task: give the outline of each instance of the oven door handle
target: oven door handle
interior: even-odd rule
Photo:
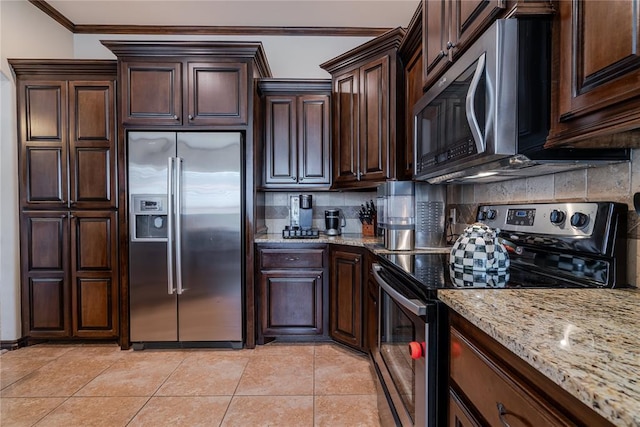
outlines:
[[[386,293],[390,295],[393,300],[414,314],[420,316],[426,315],[427,306],[419,300],[413,299],[409,299],[397,291],[380,276],[379,272],[382,268],[379,264],[375,263],[372,266],[373,275],[376,281]]]

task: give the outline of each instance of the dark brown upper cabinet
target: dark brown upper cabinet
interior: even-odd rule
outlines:
[[[426,91],[441,75],[467,48],[496,18],[517,18],[531,16],[540,16],[554,13],[553,2],[549,1],[505,0],[422,0],[423,22],[422,26],[423,52],[423,87]]]
[[[11,65],[17,77],[20,193],[21,207],[25,209],[107,209],[117,207],[116,173],[116,129],[115,96],[116,65],[114,61],[68,61],[10,60]]]
[[[417,101],[422,97],[423,93],[422,75],[423,71],[422,38],[422,4],[420,4],[415,13],[410,23],[406,34],[399,48],[398,53],[404,68],[404,89],[405,99],[404,118],[405,136],[404,143],[398,140],[398,146],[399,166],[397,178],[403,180],[411,180],[413,175],[414,131],[414,125],[413,108]]]
[[[559,11],[555,23],[554,53],[557,67],[553,71],[556,76],[553,97],[551,130],[547,146],[569,145],[579,147],[635,147],[639,146],[636,129],[640,126],[640,58],[637,47],[639,41],[638,30],[640,19],[637,0],[618,1],[558,1]]]
[[[263,189],[289,189],[299,187],[307,189],[328,189],[331,184],[331,167],[330,104],[331,80],[300,80],[264,79],[259,82],[259,89],[263,99],[264,109],[264,156]]]
[[[120,108],[122,124],[127,127],[144,126],[200,126],[204,127],[225,126],[245,126],[249,124],[249,95],[252,91],[254,77],[271,74],[260,43],[216,42],[137,42],[103,41],[104,45],[115,53],[119,60]]]
[[[423,84],[425,88],[429,87],[443,70],[463,52],[471,41],[475,38],[494,20],[497,15],[505,6],[506,0],[437,0],[431,1],[423,0],[423,44],[424,66]]]
[[[398,141],[404,145],[404,94],[402,90],[403,74],[402,65],[397,56],[397,49],[405,33],[404,29],[398,27],[364,44],[322,64],[321,68],[326,70],[332,75],[333,89],[332,97],[333,188],[339,189],[352,188],[370,188],[387,179],[396,178],[398,170],[404,159],[397,155]]]

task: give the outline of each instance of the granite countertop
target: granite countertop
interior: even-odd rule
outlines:
[[[622,426],[640,426],[640,289],[617,290],[603,289],[534,289],[528,290],[486,290],[443,290],[438,292],[439,298],[451,308],[533,366],[540,372],[614,424]]]
[[[281,233],[263,233],[255,235],[254,240],[255,243],[278,243],[301,244],[328,244],[326,243],[354,246],[373,248],[377,246],[382,247],[382,237],[366,237],[359,233],[354,233],[352,234],[346,233],[339,236],[327,236],[321,233],[320,234],[319,238],[301,239],[283,238]]]
[[[404,253],[410,254],[413,253],[449,253],[450,247],[419,248],[409,251],[393,251],[385,248],[382,237],[368,237],[358,233],[346,233],[339,236],[327,236],[321,233],[319,238],[307,239],[284,239],[280,233],[262,233],[254,235],[254,243],[278,243],[301,244],[334,244],[363,247],[371,251],[376,254],[393,253],[399,254]]]

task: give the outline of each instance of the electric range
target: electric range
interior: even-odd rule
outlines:
[[[431,253],[391,253],[378,255],[382,264],[388,266],[401,278],[412,281],[429,290],[445,289],[518,288],[614,288],[627,286],[626,275],[626,231],[627,205],[610,202],[592,202],[588,203],[559,203],[512,205],[495,205],[479,206],[477,220],[492,228],[499,229],[498,236],[509,252],[510,266],[506,271],[479,271],[454,269],[449,266],[449,254]]]
[[[494,229],[509,253],[510,267],[505,270],[476,271],[451,268],[449,254],[398,252],[378,255],[378,262],[373,265],[373,276],[378,285],[378,335],[371,351],[378,378],[378,406],[382,425],[421,426],[435,427],[443,424],[446,419],[448,395],[447,389],[448,355],[447,307],[436,297],[439,289],[480,289],[549,288],[612,288],[626,286],[626,205],[609,202],[591,203],[562,203],[479,206],[477,220]]]

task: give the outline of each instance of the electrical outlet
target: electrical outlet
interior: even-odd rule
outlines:
[[[451,208],[449,212],[449,219],[451,224],[456,224],[457,222],[456,213],[457,213],[455,208]]]

